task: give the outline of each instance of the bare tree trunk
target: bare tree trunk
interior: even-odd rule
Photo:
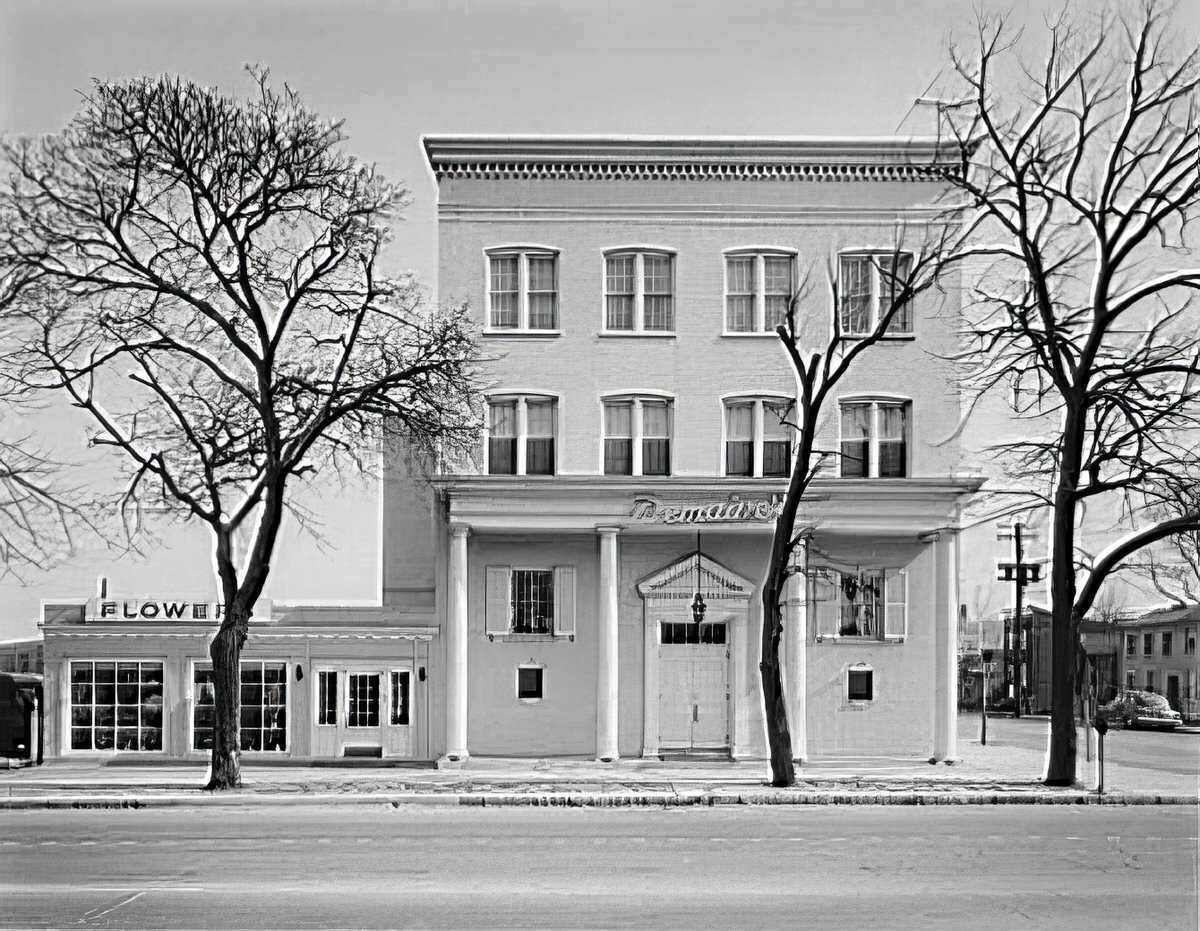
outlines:
[[[205,789],[210,791],[234,789],[241,787],[240,760],[240,656],[245,637],[246,620],[228,615],[211,643],[210,651],[213,667],[215,702],[215,715],[211,763],[212,769],[211,777]]]
[[[777,787],[792,786],[795,781],[791,742],[779,654],[779,644],[782,628],[781,589],[775,582],[776,572],[773,565],[763,592],[763,606],[762,645],[760,667],[772,775],[771,784]]]
[[[1078,625],[1074,609],[1075,584],[1074,543],[1074,503],[1069,500],[1073,487],[1065,476],[1060,481],[1053,514],[1052,565],[1052,620],[1051,735],[1046,784],[1068,786],[1075,783],[1077,746],[1074,716],[1076,657],[1079,639]]]

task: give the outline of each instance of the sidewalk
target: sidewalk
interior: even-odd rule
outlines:
[[[1108,762],[1105,772],[1105,795],[1096,796],[1094,764],[1086,762],[1082,730],[1079,743],[1079,784],[1071,788],[1047,788],[1040,783],[1045,753],[1027,745],[1045,728],[1033,721],[990,723],[988,747],[975,740],[976,722],[960,717],[959,760],[953,765],[890,757],[819,758],[799,766],[796,786],[777,790],[769,787],[767,763],[690,758],[670,761],[631,759],[605,764],[589,760],[472,758],[460,769],[436,769],[432,765],[348,766],[243,763],[244,788],[237,792],[212,795],[198,791],[206,779],[205,765],[167,761],[143,764],[90,760],[53,761],[43,766],[0,772],[0,809],[60,807],[129,807],[247,803],[262,804],[694,805],[741,804],[1197,804],[1197,762],[1181,771]],[[1195,745],[1200,761],[1200,738],[1184,737]]]

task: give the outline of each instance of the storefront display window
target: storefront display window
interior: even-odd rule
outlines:
[[[241,663],[241,750],[246,751],[287,751],[287,663],[249,661]],[[193,677],[193,750],[208,750],[212,749],[215,714],[215,692],[211,665],[196,665]]]
[[[163,666],[162,662],[116,661],[74,661],[70,663],[71,686],[71,750],[88,750],[161,751],[164,691]]]

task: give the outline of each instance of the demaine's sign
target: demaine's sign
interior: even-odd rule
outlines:
[[[635,520],[668,524],[686,524],[771,521],[778,517],[782,509],[782,496],[775,495],[770,498],[755,498],[751,499],[731,498],[725,501],[711,502],[664,503],[654,498],[645,497],[635,499],[630,515]]]

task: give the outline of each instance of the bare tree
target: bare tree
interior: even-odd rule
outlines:
[[[805,281],[789,303],[786,319],[776,328],[797,380],[797,398],[788,418],[797,438],[788,488],[773,532],[769,566],[761,597],[763,606],[760,671],[773,786],[793,786],[795,774],[779,650],[783,629],[783,602],[788,577],[795,574],[794,553],[810,527],[796,528],[797,514],[808,489],[824,463],[837,453],[817,445],[828,400],[857,359],[886,337],[896,318],[912,311],[912,299],[936,285],[939,274],[966,253],[957,251],[965,234],[952,220],[938,219],[912,252],[899,242],[893,252],[872,257],[872,266],[886,288],[875,324],[864,335],[848,335],[837,269],[829,268],[828,277],[832,323],[822,321],[822,337],[813,342],[811,331],[802,334],[797,311],[808,289]],[[861,334],[864,327],[854,326],[854,333]]]
[[[297,480],[336,480],[342,469],[362,469],[391,427],[418,451],[460,447],[474,437],[479,418],[473,367],[475,347],[463,309],[423,311],[420,291],[409,276],[388,277],[379,268],[389,220],[404,203],[405,191],[341,150],[342,127],[307,110],[292,89],[273,90],[265,71],[250,68],[254,92],[243,100],[169,76],[97,84],[63,133],[5,143],[11,173],[0,193],[0,306],[10,322],[25,328],[19,376],[27,385],[67,395],[96,425],[90,441],[119,451],[128,479],[122,503],[134,520],[146,504],[206,525],[212,536],[214,578],[225,608],[211,645],[216,715],[209,789],[240,785],[239,659],[253,608],[264,590],[282,523]]]
[[[1136,557],[1123,564],[1121,568],[1138,580],[1149,584],[1153,591],[1170,601],[1172,605],[1181,608],[1200,603],[1200,530],[1179,532],[1139,552]],[[1176,500],[1161,502],[1148,509],[1151,520],[1171,519],[1181,513],[1200,511],[1200,484],[1187,488],[1178,488]]]
[[[1147,507],[1171,499],[1198,479],[1197,452],[1185,439],[1200,417],[1198,324],[1192,297],[1200,285],[1200,268],[1187,264],[1188,230],[1200,192],[1196,51],[1173,55],[1169,9],[1148,0],[1124,17],[1104,13],[1083,24],[1063,16],[1048,24],[1045,50],[1037,67],[1020,64],[1019,34],[1002,17],[980,16],[972,48],[952,48],[957,87],[939,105],[942,132],[963,146],[963,164],[944,176],[966,196],[979,253],[992,257],[980,277],[972,354],[975,388],[983,393],[1014,380],[1040,414],[1055,413],[1059,429],[1003,445],[1032,485],[1038,482],[1052,508],[1050,551],[1052,619],[1052,735],[1046,782],[1053,785],[1072,784],[1077,770],[1074,716],[1080,624],[1108,575],[1134,552],[1173,534],[1200,528],[1200,513],[1193,509],[1169,518],[1142,520],[1077,573],[1075,559],[1080,510],[1099,496],[1137,494]]]

